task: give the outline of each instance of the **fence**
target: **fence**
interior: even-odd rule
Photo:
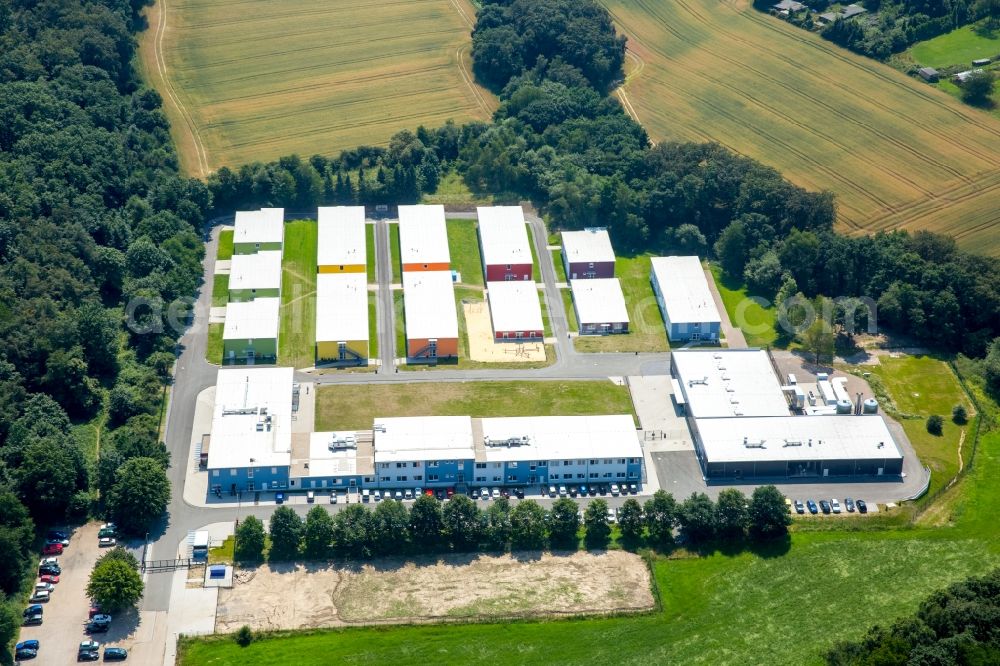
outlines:
[[[194,561],[190,558],[179,558],[170,560],[157,560],[143,561],[140,568],[142,573],[149,573],[172,572],[179,568],[190,568]]]

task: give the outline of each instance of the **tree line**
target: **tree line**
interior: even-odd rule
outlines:
[[[203,218],[211,208],[211,193],[204,183],[181,177],[159,94],[142,84],[133,65],[143,0],[48,0],[42,3],[0,1],[0,504],[0,586],[7,599],[0,612],[0,644],[5,646],[23,610],[13,602],[31,575],[36,527],[84,518],[93,511],[114,513],[122,525],[137,532],[163,514],[168,454],[158,435],[162,394],[171,374],[177,332],[163,322],[167,304],[195,293],[201,274]],[[142,488],[155,491],[140,502],[133,495]]]
[[[312,507],[304,520],[290,507],[278,507],[271,516],[266,532],[263,522],[252,515],[241,522],[235,532],[234,556],[238,562],[260,562],[266,557],[273,561],[332,558],[361,559],[383,556],[482,551],[497,552],[550,549],[577,550],[582,536],[586,548],[607,548],[611,540],[613,523],[618,523],[621,546],[633,549],[644,546],[667,550],[678,539],[695,547],[712,543],[740,544],[749,539],[768,541],[785,536],[791,520],[783,495],[773,486],[761,486],[748,498],[735,488],[722,491],[716,503],[701,492],[679,503],[662,489],[641,505],[635,498],[626,499],[612,520],[606,500],[590,500],[582,512],[578,503],[570,498],[557,499],[548,510],[532,499],[512,503],[504,497],[494,501],[484,510],[466,495],[456,495],[444,503],[431,496],[421,495],[410,508],[398,500],[384,500],[373,510],[362,504],[351,504],[333,515],[321,506]]]
[[[825,654],[828,666],[901,666],[915,664],[1000,664],[1000,569],[994,569],[984,576],[968,578],[933,594],[922,602],[915,614],[898,619],[888,625],[874,625],[860,641],[840,641]]]

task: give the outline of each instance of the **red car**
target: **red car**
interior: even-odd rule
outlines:
[[[58,555],[62,554],[63,550],[63,545],[60,543],[53,543],[47,544],[43,547],[42,555]]]
[[[101,614],[101,607],[96,603],[92,603],[89,609],[89,618],[93,619],[96,615]]]
[[[59,575],[40,575],[39,579],[41,583],[46,583],[57,584],[59,581]]]

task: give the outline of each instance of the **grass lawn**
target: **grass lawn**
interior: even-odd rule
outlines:
[[[407,354],[405,327],[404,298],[402,290],[395,290],[393,293],[394,320],[396,337],[396,347],[395,352],[396,358],[405,358]]]
[[[355,429],[370,429],[375,417],[437,415],[471,415],[475,417],[609,414],[634,413],[628,389],[606,381],[564,381],[512,382],[461,382],[325,386],[317,388],[316,430]]]
[[[967,429],[967,437],[971,437],[973,430],[970,425],[958,426],[951,421],[951,410],[957,404],[964,404],[970,416],[970,424],[974,411],[952,370],[945,361],[929,356],[907,356],[896,358],[882,356],[879,365],[864,368],[880,378],[901,412],[920,417],[899,420],[922,462],[932,470],[930,492],[932,493],[949,482],[958,471],[958,447],[961,431]],[[943,435],[935,436],[926,431],[926,418],[933,413],[944,418]],[[963,447],[963,455],[967,458],[970,449]]]
[[[87,463],[96,463],[101,435],[107,418],[107,413],[103,409],[88,421],[74,424],[71,427],[72,438],[79,446]]]
[[[370,358],[378,358],[379,354],[378,326],[377,313],[377,292],[368,292],[368,319],[369,341],[369,354]]]
[[[749,0],[720,3],[716,1],[652,2],[645,0],[604,0],[638,65],[622,92],[653,141],[714,141],[780,170],[793,182],[812,191],[829,190],[836,195],[838,228],[847,233],[870,233],[887,228],[926,229],[953,236],[962,248],[982,254],[1000,254],[1000,234],[996,234],[989,215],[1000,208],[1000,176],[993,149],[1000,126],[997,119],[960,103],[917,80],[872,59],[851,53],[815,34],[755,9]],[[950,205],[941,207],[940,198],[946,197]]]
[[[208,564],[232,563],[234,559],[235,536],[228,536],[221,546],[210,548],[208,556]]]
[[[558,290],[562,299],[567,321],[567,326],[569,331],[574,332],[578,331],[578,325],[572,299],[571,289],[567,288]]]
[[[942,68],[958,65],[971,67],[971,60],[983,58],[992,58],[1000,54],[1000,31],[989,31],[980,25],[967,25],[931,39],[917,43],[909,49],[909,54],[919,66]]]
[[[312,367],[315,361],[316,267],[317,237],[317,222],[310,220],[301,220],[286,223],[284,241],[280,328],[279,333],[279,364],[299,368]]]
[[[550,316],[546,299],[544,293],[540,292],[538,293],[544,329],[543,333],[545,337],[552,337],[552,330]]]
[[[731,323],[742,330],[749,346],[754,347],[775,346],[778,337],[775,328],[776,311],[774,307],[764,307],[755,301],[751,300],[745,285],[739,284],[724,275],[720,266],[714,265],[710,268]]]
[[[228,302],[228,296],[229,274],[224,274],[220,275],[216,273],[213,280],[212,303],[212,307],[225,307]]]
[[[371,224],[366,224],[366,249],[367,281],[370,283],[377,283],[376,262],[376,250],[374,233],[375,225]]]
[[[615,272],[621,283],[630,320],[630,333],[622,335],[594,336],[580,336],[574,342],[576,350],[583,352],[652,352],[670,350],[663,321],[650,282],[651,254],[644,254],[633,257],[617,257]]]
[[[390,252],[392,264],[392,283],[401,283],[401,259],[399,237],[398,223],[393,223],[389,225],[389,232]]]
[[[476,220],[472,219],[448,219],[447,224],[447,231],[452,270],[458,271],[461,275],[461,285],[484,287],[482,263],[479,245]]]
[[[210,363],[217,364],[221,364],[223,353],[223,343],[224,323],[209,323],[208,330],[206,352],[206,360]]]
[[[474,194],[465,183],[460,174],[455,171],[449,171],[440,179],[436,192],[422,195],[421,204],[473,204],[487,206],[494,204],[492,194],[481,197]]]
[[[552,259],[554,265],[556,282],[560,282],[564,283],[568,282],[565,269],[565,266],[562,259],[562,254],[561,250],[554,250],[550,251]]]
[[[220,232],[219,237],[217,254],[216,258],[219,260],[230,260],[233,254],[233,249],[234,229],[225,229]]]

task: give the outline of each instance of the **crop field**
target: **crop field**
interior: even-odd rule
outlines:
[[[627,35],[633,64],[624,92],[625,107],[641,121],[654,140],[715,141],[781,170],[790,180],[810,189],[833,191],[837,196],[839,228],[851,234],[898,228],[929,229],[954,236],[964,249],[1000,255],[1000,235],[994,231],[1000,219],[1000,122],[984,112],[960,104],[946,94],[869,59],[849,53],[811,33],[754,10],[746,0],[680,0],[671,3],[648,0],[604,0],[620,29]]]
[[[496,99],[472,82],[469,34],[476,14],[468,0],[361,0],[285,0],[276,3],[257,0],[160,0],[147,13],[150,28],[144,33],[141,52],[146,78],[163,94],[184,170],[201,177],[219,167],[273,159],[286,154],[335,154],[338,150],[361,145],[385,145],[394,132],[422,124],[435,127],[451,117],[458,122],[490,118]]]

